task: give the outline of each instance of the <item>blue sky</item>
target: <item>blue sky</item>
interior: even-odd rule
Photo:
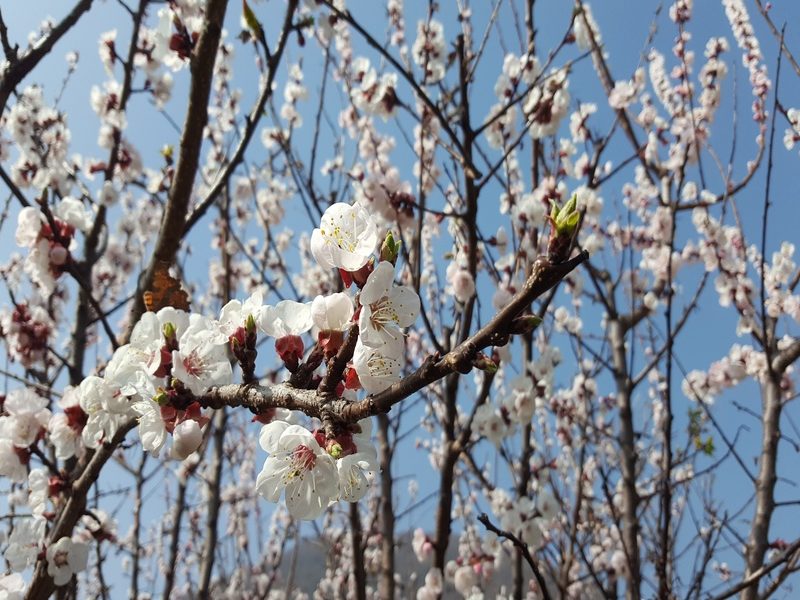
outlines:
[[[104,156],[96,144],[98,121],[89,104],[89,89],[105,80],[97,53],[97,34],[119,26],[118,47],[125,47],[127,17],[115,0],[96,1],[93,9],[59,44],[27,83],[44,83],[48,99],[54,97],[66,72],[65,53],[76,49],[82,56],[60,106],[69,116],[73,151],[90,156]],[[707,38],[724,35],[732,44],[726,59],[730,70],[711,141],[724,157],[730,152],[734,101],[740,109],[735,171],[740,175],[752,155],[755,127],[749,118],[752,98],[744,69],[720,2],[697,0],[691,28],[698,71]],[[649,27],[659,3],[647,0],[596,0],[592,5],[616,79],[628,79],[637,66],[643,65]],[[724,355],[732,342],[750,343],[734,335],[736,319],[732,311],[719,309],[712,287],[675,351],[686,368],[703,368]],[[779,119],[774,160],[773,200],[767,245],[768,257],[784,240],[797,241],[797,150],[787,153],[780,142],[786,123]],[[501,67],[505,49],[520,52],[510,12],[506,4],[476,78],[487,83],[484,94],[476,94],[472,101],[475,121],[480,121],[495,101],[492,89]],[[177,144],[177,134],[164,116],[155,111],[142,96],[133,102],[127,134],[145,156],[153,157],[164,144]],[[745,423],[739,442],[742,453],[749,458],[757,457],[760,424],[733,407],[733,401],[758,409],[757,387],[746,383],[718,400],[714,413],[731,433]],[[3,0],[4,16],[13,38],[22,39],[47,13],[59,19],[67,4],[50,0],[28,0],[21,11],[19,0]],[[749,243],[759,243],[765,172],[763,167],[745,192],[736,198]],[[538,46],[543,54],[561,38],[570,18],[560,2],[541,2],[537,4]],[[588,59],[575,66],[569,83],[573,101],[595,101],[601,106],[598,115],[604,123],[611,110],[602,104],[602,90]],[[400,456],[414,456],[414,461],[401,460],[395,470],[398,476],[415,475],[423,492],[436,484],[436,475],[421,451],[412,447],[416,436],[411,434]],[[771,14],[778,24],[788,22],[787,45],[800,50],[800,1],[776,0]],[[313,40],[304,52],[292,44],[287,54],[287,64],[303,58],[306,85],[314,99],[321,65]],[[372,1],[350,2],[351,10],[378,39],[384,39],[386,27],[382,10],[374,10]],[[747,3],[774,84],[777,45],[752,3]],[[718,469],[718,495],[736,500],[742,481],[741,471],[731,460]],[[500,222],[495,203],[499,190],[488,187],[481,199],[480,223],[489,236]],[[787,107],[800,104],[800,79],[784,63],[779,95]],[[658,28],[652,44],[668,56],[676,31],[664,9],[656,21]],[[273,38],[284,4],[272,0],[252,5]],[[176,122],[181,123],[187,74],[177,75],[173,98],[165,110]],[[621,185],[631,179],[624,173],[602,188],[606,206],[621,206]],[[408,42],[414,41],[416,20],[424,15],[427,3],[406,0]],[[287,222],[296,232],[309,232],[313,226],[297,201],[290,210]],[[15,250],[13,239],[14,218],[0,230],[0,257]],[[252,72],[252,53],[237,42],[236,71],[240,74]],[[411,181],[412,159],[401,141],[392,156]],[[193,232],[194,261],[203,262],[202,246],[208,230],[202,223]],[[231,1],[227,22],[229,40],[239,32],[239,3]],[[800,533],[799,526],[785,524],[787,515],[779,511],[780,535],[791,539]],[[244,85],[242,105],[248,107],[257,92],[255,75]],[[446,35],[451,33],[454,3],[442,1]],[[676,392],[677,431],[690,403]],[[490,3],[478,1],[473,8],[477,23],[485,22]],[[796,451],[787,443],[780,447],[785,464],[798,464]],[[800,492],[789,484],[780,486],[781,499],[795,498]],[[256,161],[263,157],[263,149],[256,138],[248,156]],[[374,56],[353,33],[357,53]],[[322,147],[332,147],[332,133],[324,129]],[[566,366],[559,382],[566,385],[573,370]],[[647,398],[640,397],[636,408],[645,415]],[[490,316],[490,302],[484,302],[481,319]],[[413,514],[401,526],[413,526],[419,519]],[[391,122],[380,129],[395,132],[398,125]],[[688,212],[678,227],[690,227]],[[610,154],[612,159],[622,156],[622,146]],[[491,294],[484,281],[478,291]],[[590,320],[593,312],[587,309],[583,320]],[[319,164],[334,154],[321,154]],[[574,47],[565,56],[577,56]],[[300,148],[311,142],[299,139]],[[677,372],[676,391],[682,376]],[[247,76],[236,78],[241,86]],[[564,346],[565,360],[571,355]],[[738,82],[734,98],[733,80]],[[410,130],[408,121],[399,123]]]

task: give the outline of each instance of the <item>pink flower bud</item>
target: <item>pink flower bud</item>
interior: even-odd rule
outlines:
[[[63,266],[67,261],[69,257],[69,251],[60,244],[56,244],[50,249],[49,254],[49,259],[52,265],[57,266]]]
[[[301,337],[296,335],[288,335],[277,339],[275,344],[275,348],[279,356],[289,370],[292,371],[297,368],[300,360],[303,356],[304,350],[304,345]]]

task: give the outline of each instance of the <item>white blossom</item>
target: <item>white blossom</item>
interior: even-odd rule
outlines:
[[[393,285],[394,267],[390,262],[382,261],[369,276],[360,294],[361,310],[359,321],[360,340],[365,346],[378,347],[384,343],[402,338],[401,328],[411,326],[419,313],[421,300],[411,287]]]
[[[55,544],[49,545],[46,552],[47,566],[47,571],[56,586],[62,586],[68,583],[74,575],[86,569],[88,561],[88,554],[89,548],[88,544],[81,542],[75,542],[67,537],[62,537]]]
[[[338,478],[337,471],[333,458],[322,449],[315,438],[307,429],[281,421],[275,421],[263,427],[260,437],[261,447],[270,454],[256,480],[256,492],[270,502],[277,502],[284,490],[286,505],[291,515],[298,519],[314,519],[320,516],[331,500],[338,496]]]
[[[335,203],[328,208],[323,215],[320,228],[314,230],[311,239],[311,250],[318,263],[325,268],[338,268],[350,271],[356,271],[365,265],[374,251],[378,240],[376,225],[368,213],[361,206],[353,206],[343,203]]]

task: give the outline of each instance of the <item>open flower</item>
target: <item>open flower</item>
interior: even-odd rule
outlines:
[[[7,600],[22,600],[25,596],[26,584],[22,576],[17,573],[13,573],[8,575],[0,576],[0,598]]]
[[[371,419],[367,418],[352,426],[352,432],[342,434],[330,441],[327,447],[328,452],[337,458],[336,462],[339,478],[339,499],[350,502],[357,502],[362,499],[368,490],[372,475],[378,470],[377,453],[375,448],[370,439],[372,428]]]
[[[138,414],[138,430],[144,450],[156,457],[158,456],[167,439],[167,431],[161,413],[160,407],[156,402],[151,399],[143,399],[133,404],[132,408]]]
[[[169,353],[162,352],[165,348],[165,342],[164,331],[168,324],[175,337],[179,339],[190,326],[190,316],[187,312],[171,307],[165,307],[156,313],[148,312],[144,313],[134,328],[131,337],[129,348],[120,360],[125,365],[131,364],[131,366],[138,369],[140,365],[132,365],[138,360],[147,371],[151,374],[161,373],[164,363],[169,363]],[[126,380],[130,377],[130,373],[125,373],[119,378]],[[116,352],[112,362],[117,359]],[[126,366],[119,366],[124,371]],[[106,378],[110,378],[107,372]]]
[[[28,485],[29,489],[28,504],[33,515],[38,516],[42,516],[46,509],[49,492],[49,477],[47,471],[41,468],[31,470],[28,476]]]
[[[130,412],[128,397],[123,395],[117,385],[106,379],[95,376],[88,376],[79,386],[80,407],[87,416],[87,421],[81,432],[83,443],[90,448],[96,448],[102,443],[112,438],[123,420]],[[124,346],[116,351],[121,351]]]
[[[206,392],[209,387],[228,384],[232,378],[232,371],[227,351],[227,337],[217,329],[211,319],[192,313],[189,327],[179,339],[179,349],[172,352],[173,375],[195,394],[200,395]]]
[[[233,336],[239,328],[244,328],[247,317],[252,316],[257,323],[260,320],[263,307],[263,298],[261,292],[254,292],[248,299],[243,302],[235,299],[228,302],[222,309],[220,314],[219,325],[220,330],[228,337]]]
[[[12,443],[19,448],[26,448],[35,442],[38,436],[48,424],[51,414],[47,407],[47,400],[28,388],[23,388],[10,391],[4,403],[3,407],[8,416],[0,418],[4,420],[8,419],[10,423],[8,430],[12,432]]]
[[[347,271],[356,271],[365,265],[374,251],[378,240],[377,227],[365,208],[344,203],[335,203],[328,208],[323,215],[320,228],[313,230],[310,245],[311,251],[317,261],[322,267],[343,269]]]
[[[420,298],[412,288],[405,286],[395,286],[393,282],[394,267],[391,263],[384,261],[379,264],[369,276],[360,296],[360,300],[362,307],[359,320],[360,339],[365,346],[377,347],[388,341],[402,339],[402,333],[399,328],[409,326],[413,323],[420,311]]]
[[[382,391],[400,379],[403,362],[404,339],[400,336],[396,339],[390,338],[387,342],[376,348],[366,346],[359,338],[353,356],[353,364],[361,386],[369,393],[376,393]]]
[[[80,406],[79,389],[68,385],[58,403],[63,412],[56,413],[51,416],[48,426],[49,437],[54,446],[56,457],[61,460],[65,460],[80,453],[82,448],[81,434],[88,417]]]
[[[301,303],[289,300],[280,301],[276,306],[268,305],[264,306],[260,316],[260,328],[268,335],[277,339],[286,336],[297,336],[310,330],[313,324],[311,308],[309,304]]]
[[[286,505],[291,515],[298,519],[314,519],[321,515],[330,502],[338,496],[338,479],[336,466],[332,457],[322,449],[310,431],[298,425],[291,425],[282,421],[275,421],[263,427],[260,437],[260,445],[270,454],[257,478],[256,487],[257,493],[269,501],[277,502],[284,489]]]
[[[35,563],[45,534],[46,519],[38,517],[27,519],[22,519],[17,522],[8,540],[8,545],[5,551],[4,556],[11,570],[19,572],[24,570],[29,566]]]
[[[353,302],[347,294],[339,292],[325,296],[318,295],[311,304],[311,315],[314,325],[323,331],[338,330],[338,331],[345,330],[353,316],[354,312]]]
[[[46,553],[48,574],[52,577],[55,585],[60,586],[67,584],[75,574],[86,569],[88,560],[88,544],[81,542],[75,542],[67,537],[63,537],[54,544],[48,547]]]

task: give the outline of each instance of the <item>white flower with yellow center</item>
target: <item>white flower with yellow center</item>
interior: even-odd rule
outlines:
[[[394,267],[390,262],[382,261],[369,276],[360,296],[360,302],[362,307],[359,319],[359,332],[361,341],[365,346],[378,347],[385,343],[402,339],[403,334],[400,328],[409,326],[413,323],[420,311],[420,298],[412,288],[405,286],[395,286],[393,282]]]
[[[310,244],[312,253],[319,264],[326,268],[337,268],[349,271],[356,271],[365,265],[374,251],[378,240],[377,228],[373,220],[364,208],[343,203],[335,203],[328,208],[323,215],[319,228],[313,231]]]
[[[290,425],[283,421],[274,421],[263,427],[260,437],[260,445],[269,455],[256,481],[256,492],[268,501],[277,502],[284,490],[287,509],[294,518],[311,520],[319,517],[331,501],[338,497],[338,475],[334,459],[322,449],[310,431],[298,425]]]
[[[389,338],[387,342],[376,348],[365,346],[359,338],[356,346],[353,358],[353,364],[362,387],[369,393],[376,393],[384,390],[394,383],[400,380],[403,363],[404,340],[401,335],[398,339]]]

